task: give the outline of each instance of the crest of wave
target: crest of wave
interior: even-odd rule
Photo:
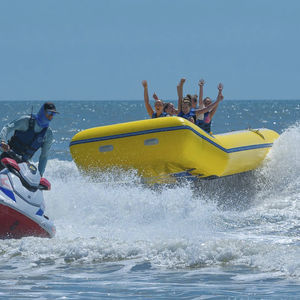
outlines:
[[[262,168],[261,172],[269,181],[275,185],[285,186],[296,183],[298,181],[300,174],[300,153],[299,149],[300,145],[300,123],[296,123],[296,124],[286,129],[274,143],[273,147],[269,153],[263,168]]]
[[[279,138],[275,141],[273,146],[266,159],[265,163],[262,168],[258,170],[257,174],[261,180],[259,183],[266,191],[271,193],[274,196],[279,195],[293,195],[298,194],[299,189],[300,169],[300,153],[299,149],[300,145],[300,124],[298,123],[290,127],[281,134]]]
[[[255,200],[256,203],[255,210],[249,213],[253,213],[252,218],[256,220],[261,225],[258,230],[265,233],[271,233],[280,235],[284,234],[287,238],[295,236],[299,236],[299,218],[300,206],[299,202],[300,196],[299,190],[300,170],[300,154],[299,150],[300,142],[300,127],[298,122],[283,132],[275,142],[263,166],[256,172],[257,184],[259,187],[259,191],[256,195]]]

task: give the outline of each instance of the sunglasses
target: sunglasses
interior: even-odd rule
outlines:
[[[48,110],[46,111],[47,115],[52,116],[54,116],[56,113],[57,112],[49,111]]]

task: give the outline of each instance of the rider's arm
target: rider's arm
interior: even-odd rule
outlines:
[[[195,110],[196,116],[198,116],[200,114],[204,114],[204,113],[212,111],[217,105],[218,107],[219,102],[223,100],[223,98],[224,98],[222,94],[217,98],[217,100],[208,106],[203,109],[199,109]]]
[[[199,86],[199,108],[202,109],[204,108],[203,97],[203,87],[205,83],[203,79],[201,79],[198,84]],[[199,114],[198,119],[203,120],[204,118],[204,114]]]
[[[28,129],[29,123],[29,116],[24,116],[11,122],[4,126],[0,133],[0,140],[6,143],[15,130],[20,130],[25,131]]]
[[[41,148],[41,153],[39,159],[38,169],[41,175],[42,176],[45,170],[48,158],[48,154],[52,144],[54,140],[53,139],[53,134],[51,129],[49,127],[48,129],[45,136],[45,140],[42,147]]]
[[[144,88],[144,98],[145,106],[149,116],[150,116],[151,119],[154,112],[149,102],[148,89],[147,81],[143,79],[142,84]]]
[[[178,103],[178,113],[180,113],[182,109],[183,92],[183,86],[185,82],[185,78],[181,78],[179,84],[177,86]]]
[[[219,83],[218,88],[218,94],[217,99],[222,98],[223,101],[222,89],[223,91],[223,84],[221,83]],[[218,105],[216,105],[210,113],[210,116],[211,120],[216,111],[218,107]]]

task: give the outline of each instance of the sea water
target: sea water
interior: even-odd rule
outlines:
[[[69,152],[69,144],[72,136],[81,130],[91,127],[148,118],[142,101],[57,101],[56,106],[60,112],[51,123],[55,138],[50,154],[45,176],[52,184],[52,190],[44,193],[47,207],[46,212],[56,225],[57,233],[53,239],[29,237],[16,240],[0,240],[0,299],[109,299],[113,298],[166,299],[174,298],[193,299],[296,299],[300,297],[300,107],[300,101],[223,101],[213,119],[213,134],[241,129],[266,127],[275,130],[280,134],[263,165],[257,170],[241,175],[193,184],[185,182],[171,188],[167,187],[155,190],[141,184],[136,172],[100,174],[97,181],[80,174]],[[0,126],[22,115],[38,111],[41,102],[11,101],[1,103]],[[38,154],[33,158],[37,162]]]

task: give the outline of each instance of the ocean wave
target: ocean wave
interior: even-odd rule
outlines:
[[[298,123],[282,133],[274,145],[262,167],[252,172],[218,180],[202,182],[197,185],[188,183],[156,190],[143,185],[135,172],[121,172],[104,173],[96,180],[81,174],[73,162],[54,159],[49,161],[45,175],[52,184],[52,191],[44,193],[47,206],[46,212],[56,225],[58,233],[54,239],[25,238],[18,240],[5,240],[0,245],[0,261],[10,261],[10,266],[18,272],[39,267],[54,269],[75,264],[89,265],[106,262],[125,264],[126,261],[132,261],[134,266],[146,263],[148,267],[173,269],[192,268],[203,268],[241,265],[277,275],[300,279],[300,270],[299,259],[300,253],[298,240],[300,224],[299,211],[299,171],[300,161],[298,148],[300,140],[300,128]]]

